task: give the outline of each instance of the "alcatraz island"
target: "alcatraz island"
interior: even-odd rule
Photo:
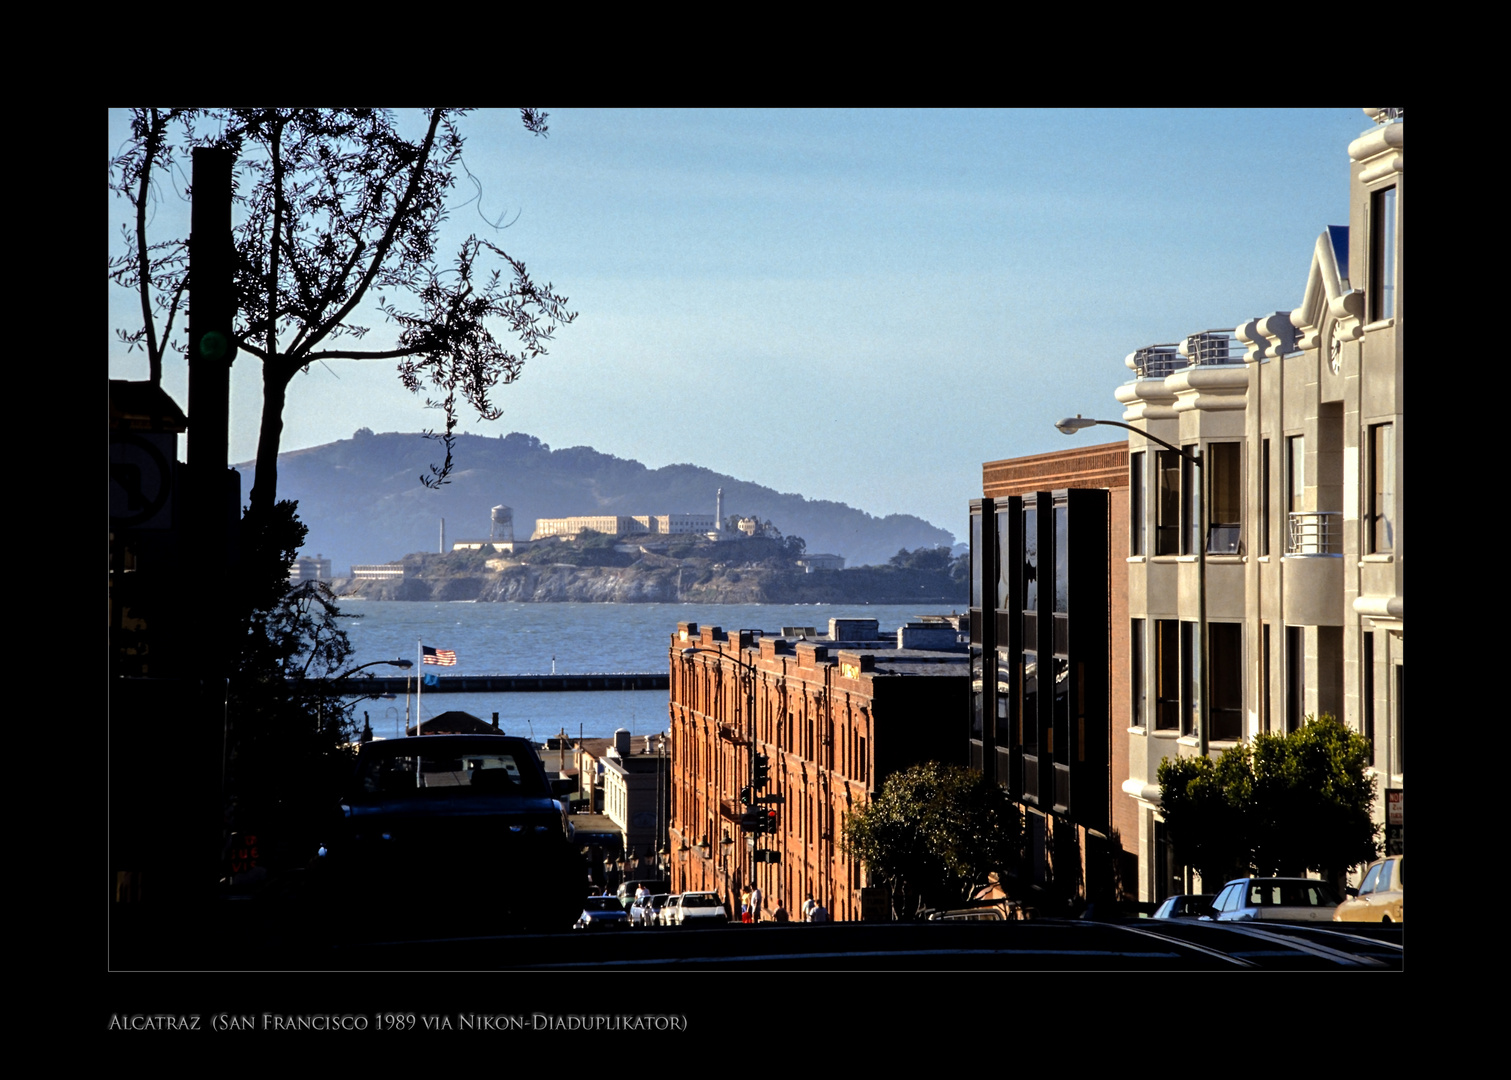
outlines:
[[[339,594],[371,599],[437,601],[778,603],[965,604],[967,596],[968,555],[954,556],[947,546],[901,550],[884,565],[847,568],[841,555],[808,552],[803,537],[785,535],[771,521],[723,513],[723,490],[719,490],[714,514],[595,515],[537,520],[529,540],[515,539],[512,508],[501,504],[491,510],[489,537],[441,540],[439,552],[410,554],[395,562],[352,566],[350,577],[333,579],[329,559],[303,558],[295,565],[295,577],[329,580]]]

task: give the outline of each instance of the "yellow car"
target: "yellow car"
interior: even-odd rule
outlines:
[[[1348,897],[1337,908],[1332,919],[1337,921],[1403,923],[1404,856],[1390,856],[1371,863],[1358,889],[1347,888]]]

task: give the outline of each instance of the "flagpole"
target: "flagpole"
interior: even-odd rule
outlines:
[[[423,642],[417,639],[417,666],[415,723],[417,738],[421,733],[422,715],[421,700],[424,677],[423,668]],[[422,764],[418,742],[415,756],[416,770],[416,789],[422,785]]]

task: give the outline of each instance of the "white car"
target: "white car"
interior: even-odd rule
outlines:
[[[1228,882],[1211,903],[1214,921],[1263,921],[1302,922],[1331,921],[1339,899],[1328,884],[1318,880],[1303,878],[1243,878]]]
[[[675,924],[680,927],[705,927],[722,926],[727,923],[727,916],[722,902],[715,892],[687,892],[682,894],[673,908]]]

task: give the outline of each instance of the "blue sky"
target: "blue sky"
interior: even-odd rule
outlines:
[[[505,415],[490,424],[465,415],[461,427],[472,434],[531,433],[556,448],[583,444],[654,467],[685,461],[811,498],[837,499],[875,514],[914,513],[962,536],[967,500],[980,494],[981,462],[1074,446],[1051,425],[1067,413],[1119,418],[1113,391],[1129,375],[1121,360],[1131,349],[1299,305],[1317,234],[1348,219],[1348,142],[1372,125],[1360,110],[627,111],[550,109],[550,138],[529,136],[513,111],[478,111],[463,119],[467,167],[483,185],[480,204],[464,177],[446,228],[454,243],[471,231],[490,236],[569,298],[580,316],[515,383],[496,392]],[[295,378],[285,414],[284,451],[349,437],[357,429],[419,432],[437,416],[400,387],[391,362],[335,362]],[[259,368],[245,357],[232,370],[232,460],[253,458],[261,400]],[[134,295],[110,285],[110,377],[146,378],[145,359],[124,352],[113,332],[136,316]],[[187,232],[188,204],[165,186],[153,223],[161,237]],[[188,398],[182,362],[170,363],[164,385],[182,404]],[[129,206],[110,198],[111,253]],[[110,112],[110,153],[126,136],[124,112]],[[494,234],[481,215],[514,223]],[[377,321],[367,343],[378,345],[387,329]],[[1098,432],[1076,442],[1110,442]]]

